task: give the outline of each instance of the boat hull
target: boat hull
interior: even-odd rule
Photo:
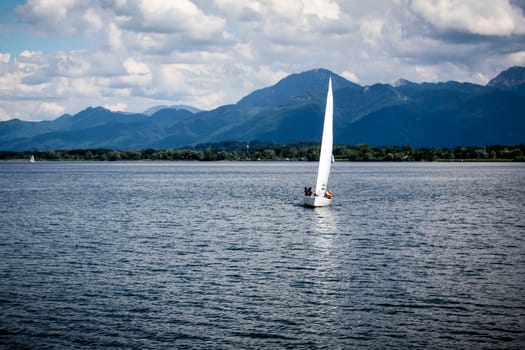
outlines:
[[[325,197],[315,196],[305,196],[304,198],[304,202],[305,206],[310,207],[322,207],[329,206],[332,200]]]

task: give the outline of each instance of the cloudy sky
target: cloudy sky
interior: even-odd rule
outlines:
[[[359,84],[392,83],[400,77],[416,82],[457,80],[483,84],[503,70],[514,65],[525,66],[525,0],[175,0],[0,0],[0,119],[46,120],[54,119],[64,113],[74,114],[89,106],[104,106],[110,109],[137,112],[159,104],[184,104],[207,110],[236,101],[254,90],[271,85],[287,75],[315,68],[326,68]]]

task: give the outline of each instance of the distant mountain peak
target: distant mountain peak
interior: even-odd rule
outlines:
[[[525,84],[525,67],[514,66],[502,72],[497,76],[488,82],[487,86],[492,87],[504,89],[512,89],[520,86]]]
[[[331,77],[334,91],[351,86],[360,86],[353,83],[325,68],[317,68],[298,73],[291,74],[282,79],[272,86],[257,90],[246,96],[239,101],[238,105],[246,106],[269,107],[276,107],[287,103],[291,101],[311,101],[312,97],[324,97],[327,90],[329,77]]]
[[[83,110],[84,111],[90,111],[88,112],[95,111],[107,111],[109,112],[110,110],[104,107],[100,106],[97,106],[93,107],[88,107]]]
[[[164,109],[168,109],[185,110],[190,112],[194,114],[200,112],[201,112],[201,110],[197,108],[191,106],[185,105],[174,105],[170,106],[164,105],[158,105],[149,108],[142,113],[148,116],[151,116],[159,111]]]
[[[393,87],[400,87],[410,85],[416,84],[408,80],[401,78],[399,79],[393,83]]]

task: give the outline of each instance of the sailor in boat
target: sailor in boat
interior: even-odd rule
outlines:
[[[306,188],[305,186],[305,196],[309,197],[312,196],[312,188],[310,187]]]
[[[325,193],[325,197],[328,199],[332,199],[332,192],[329,188]]]

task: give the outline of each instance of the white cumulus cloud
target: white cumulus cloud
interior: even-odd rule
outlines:
[[[0,52],[0,63],[9,63],[11,55],[12,54],[6,53],[4,53]]]
[[[2,47],[0,54],[0,118],[18,118],[30,120],[53,119],[63,113],[75,113],[89,106],[108,106],[114,109],[139,112],[158,104],[186,104],[205,109],[235,102],[254,90],[273,84],[289,74],[316,68],[328,68],[352,81],[367,85],[379,82],[389,83],[401,78],[417,81],[438,81],[457,80],[484,83],[509,65],[525,65],[525,25],[523,10],[515,0],[482,1],[478,0],[377,0],[365,2],[357,0],[94,0],[29,0],[11,11],[17,19],[17,24],[2,23],[2,30],[19,42],[15,51]],[[67,42],[83,42],[81,48],[67,48]],[[65,45],[48,45],[57,41]],[[24,43],[25,36],[32,39]]]
[[[340,14],[340,10],[339,6],[336,2],[328,0],[303,0],[304,10],[304,14],[309,15],[314,15],[320,18],[324,19],[328,19],[335,20],[339,18]]]
[[[127,107],[127,104],[125,103],[119,102],[121,103],[110,104],[106,104],[105,103],[104,108],[108,109],[112,111],[126,111]]]
[[[14,118],[10,115],[8,113],[6,110],[0,107],[0,121],[6,121],[12,119]]]
[[[56,103],[52,103],[44,102],[39,105],[38,109],[38,113],[45,116],[50,117],[54,117],[64,113],[65,109],[64,107]]]
[[[489,1],[471,0],[438,0],[434,1],[418,0],[413,0],[411,6],[414,11],[422,16],[431,23],[440,29],[447,30],[464,31],[472,34],[485,35],[505,36],[513,34],[521,34],[525,33],[525,19],[520,9],[512,6],[508,0],[493,0]]]

